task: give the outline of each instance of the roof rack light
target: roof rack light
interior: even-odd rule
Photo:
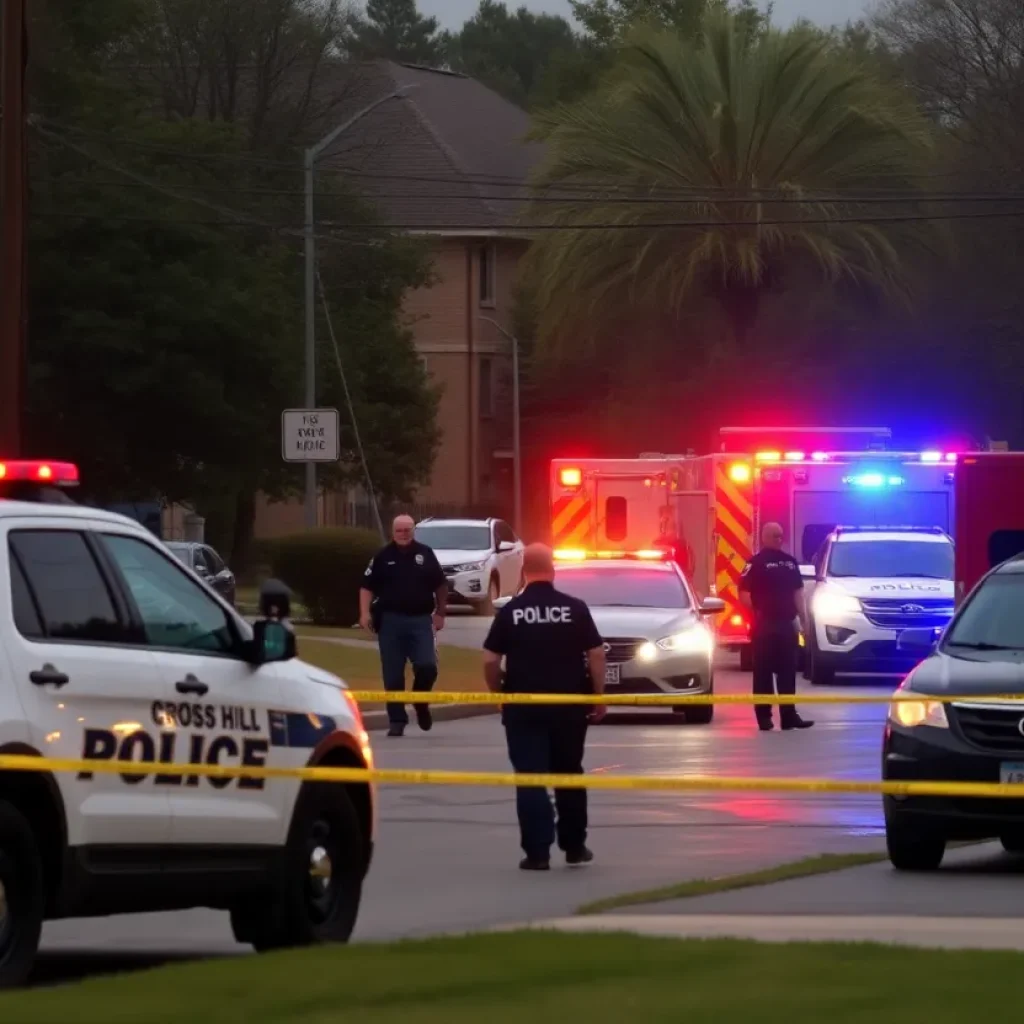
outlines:
[[[43,460],[0,460],[0,482],[23,482],[62,487],[76,486],[80,483],[78,467],[72,463]]]

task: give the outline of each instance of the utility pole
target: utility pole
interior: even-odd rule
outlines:
[[[305,345],[304,392],[305,408],[310,409],[316,408],[316,362],[315,317],[316,272],[314,201],[315,165],[317,158],[350,128],[380,106],[394,99],[401,99],[417,86],[404,86],[382,97],[368,105],[329,133],[315,145],[306,149],[304,154],[305,227],[304,232],[305,282]],[[318,526],[316,470],[315,462],[307,462],[305,468],[305,489],[304,518],[306,527]]]
[[[25,208],[26,204],[25,155],[26,0],[3,0],[2,45],[2,124],[0,128],[0,256],[0,455],[12,458],[22,454],[21,428],[24,372],[25,298]]]
[[[521,439],[520,415],[521,411],[519,343],[517,338],[491,317],[481,316],[481,320],[491,325],[509,341],[511,347],[513,379],[513,452],[514,528],[521,537],[523,528],[522,517],[522,478]]]

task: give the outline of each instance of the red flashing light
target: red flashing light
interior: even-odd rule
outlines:
[[[79,475],[77,466],[71,463],[33,460],[9,460],[0,463],[0,480],[24,482],[40,482],[66,486],[73,486],[79,484]]]
[[[559,477],[560,482],[563,487],[579,487],[582,483],[582,471],[578,468],[564,468],[560,470]]]
[[[738,614],[733,614],[730,619],[730,625],[740,627],[744,625],[744,620],[743,616]]]
[[[634,551],[589,551],[581,549],[556,549],[553,553],[555,559],[559,561],[610,560],[667,560],[670,556],[669,552],[657,549],[645,549]]]
[[[789,462],[800,462],[804,461],[806,457],[804,452],[798,451],[785,452],[785,460]]]
[[[782,457],[781,453],[777,451],[763,451],[756,453],[755,457],[756,461],[761,462],[773,463],[781,461]]]

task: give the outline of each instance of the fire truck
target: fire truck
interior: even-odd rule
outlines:
[[[555,549],[621,551],[671,548],[700,597],[717,596],[727,606],[716,622],[721,646],[740,650],[742,664],[749,666],[749,617],[738,599],[738,583],[743,567],[757,550],[762,524],[777,521],[783,526],[790,550],[804,564],[809,564],[828,535],[839,525],[937,527],[952,535],[954,524],[954,480],[958,453],[944,450],[891,451],[889,428],[723,428],[719,435],[719,451],[709,454],[646,454],[634,459],[555,459],[551,465],[551,534]]]

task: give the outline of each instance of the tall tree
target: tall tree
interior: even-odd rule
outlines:
[[[874,223],[881,213],[866,193],[882,185],[908,197],[899,213],[913,214],[932,150],[930,126],[911,101],[853,59],[844,59],[819,35],[802,30],[768,31],[752,41],[746,25],[720,12],[706,22],[702,41],[690,42],[673,33],[639,32],[623,47],[612,77],[599,93],[575,105],[538,115],[536,135],[547,143],[547,156],[533,182],[545,195],[532,211],[532,219],[546,225],[532,251],[530,271],[540,290],[543,335],[549,343],[579,338],[585,327],[620,325],[640,313],[666,322],[708,300],[725,313],[734,344],[745,345],[767,293],[824,286],[856,288],[861,294],[907,299],[914,288],[912,256],[929,249],[930,237],[918,224]]]
[[[769,3],[763,13],[752,0],[640,0],[569,0],[576,19],[599,45],[609,46],[620,42],[635,28],[642,25],[670,30],[690,40],[696,39],[709,15],[731,11],[739,17],[741,27],[753,33],[768,26],[773,6]]]
[[[443,48],[437,18],[421,16],[415,0],[367,0],[365,16],[353,17],[348,47],[351,53],[362,58],[381,58],[399,62],[427,65],[439,64],[443,58]]]
[[[547,88],[549,76],[579,51],[584,43],[564,18],[546,14],[536,14],[524,7],[512,11],[500,0],[480,0],[480,5],[472,18],[465,22],[460,32],[445,39],[448,60],[453,69],[466,73],[488,84],[514,102],[524,106]]]

